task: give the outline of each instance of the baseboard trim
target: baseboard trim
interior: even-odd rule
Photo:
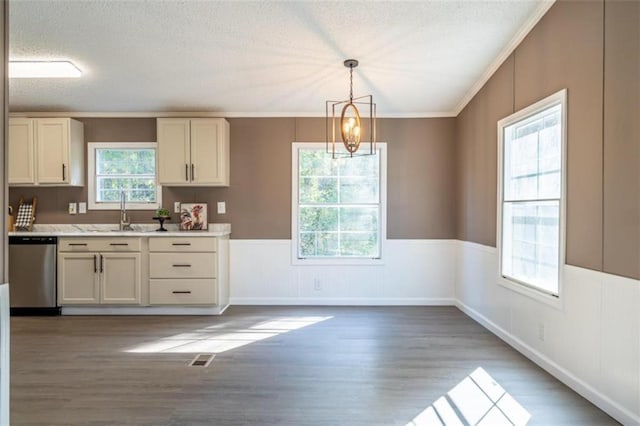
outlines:
[[[546,356],[525,343],[502,328],[471,307],[456,299],[455,306],[470,317],[532,361],[585,398],[623,424],[640,424],[640,417],[609,398]]]
[[[222,307],[218,306],[210,307],[163,306],[131,307],[62,307],[62,315],[66,315],[70,316],[77,315],[221,315],[229,305]]]
[[[285,298],[287,297],[277,298],[233,297],[229,300],[231,305],[283,305],[330,306],[455,306],[455,298],[292,298]]]

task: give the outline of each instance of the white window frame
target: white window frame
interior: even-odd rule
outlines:
[[[499,121],[497,125],[498,135],[498,150],[497,209],[497,228],[498,266],[498,283],[503,286],[514,291],[559,309],[563,307],[563,280],[565,261],[566,233],[566,169],[567,159],[567,90],[563,89]],[[558,259],[558,295],[549,293],[538,287],[509,277],[503,276],[502,272],[503,246],[502,241],[504,192],[503,191],[504,165],[504,129],[509,126],[556,105],[561,105],[561,192],[559,206],[559,236]]]
[[[121,207],[119,202],[111,203],[96,202],[96,166],[95,162],[96,158],[96,149],[134,149],[138,148],[147,149],[152,148],[156,150],[156,203],[137,203],[126,201],[126,210],[156,210],[162,206],[162,187],[158,182],[157,142],[89,142],[87,147],[88,210],[120,210]]]
[[[379,258],[344,257],[298,258],[298,246],[299,242],[298,233],[299,225],[298,196],[299,172],[298,151],[302,148],[309,148],[321,150],[326,153],[326,145],[324,142],[320,143],[310,142],[294,142],[292,145],[292,212],[291,220],[292,226],[291,247],[292,265],[383,265],[385,249],[387,238],[387,144],[383,142],[375,143],[380,157],[380,179],[379,188],[380,204],[379,231],[380,253]]]

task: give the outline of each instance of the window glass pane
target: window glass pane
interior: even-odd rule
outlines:
[[[377,177],[370,178],[366,177],[340,177],[340,203],[377,203],[379,199],[379,194],[378,190],[379,186]]]
[[[378,228],[378,223],[379,209],[376,207],[340,207],[340,229],[343,231],[376,231]]]
[[[366,257],[375,258],[379,257],[378,232],[344,232],[340,234],[341,238],[341,249],[340,254],[341,256],[362,257]]]
[[[121,192],[125,192],[126,201],[144,204],[149,203],[156,203],[157,193],[155,148],[131,148],[125,146],[113,148],[95,148],[95,202],[100,203],[120,203]]]
[[[306,149],[299,149],[299,176],[332,176],[336,175],[337,166],[337,162],[335,161],[322,150]]]
[[[96,185],[97,195],[96,202],[120,202],[121,192],[125,192],[126,201],[131,202],[138,202],[143,203],[156,201],[156,190],[155,179],[143,178],[116,178],[96,177]]]
[[[304,257],[311,257],[315,256],[320,257],[334,257],[339,255],[339,238],[340,236],[338,232],[301,232],[300,237],[301,242],[300,251],[300,255]]]
[[[299,190],[299,202],[305,204],[332,203],[336,203],[338,200],[338,181],[337,177],[300,177]]]
[[[504,200],[521,200],[559,198],[561,189],[561,126],[560,121],[561,109],[559,105],[541,112],[526,120],[524,125],[519,123],[506,128],[504,134]]]
[[[532,284],[553,293],[557,293],[559,270],[558,260],[559,246],[560,201],[539,202],[535,201],[524,202],[504,203],[503,210],[502,255],[503,275],[510,277],[522,282]]]
[[[339,209],[335,207],[299,207],[299,227],[300,231],[339,231],[338,216]]]
[[[334,159],[322,149],[312,148],[299,148],[298,153],[298,253],[300,257],[355,257],[378,258],[380,253],[380,155]]]
[[[96,150],[96,173],[99,175],[110,174],[129,174],[138,175],[142,174],[155,175],[155,149],[130,148],[114,149],[101,148]]]
[[[346,158],[342,158],[336,161],[340,167],[340,175],[350,177],[376,177],[380,174],[378,173],[379,165],[379,156],[358,156],[360,157]]]

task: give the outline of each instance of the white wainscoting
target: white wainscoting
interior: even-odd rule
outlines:
[[[498,271],[497,249],[467,242],[458,242],[458,260],[455,292],[459,308],[559,379],[624,424],[640,424],[640,281],[566,265],[564,268],[563,308],[558,309],[506,288],[497,283]]]
[[[451,305],[455,304],[454,291],[457,244],[456,240],[387,240],[385,247],[384,265],[320,266],[291,265],[291,240],[230,240],[230,260],[231,304],[272,305]]]

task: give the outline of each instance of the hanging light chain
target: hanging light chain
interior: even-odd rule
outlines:
[[[353,99],[353,64],[350,64],[349,69],[350,67],[350,103],[352,103]]]

